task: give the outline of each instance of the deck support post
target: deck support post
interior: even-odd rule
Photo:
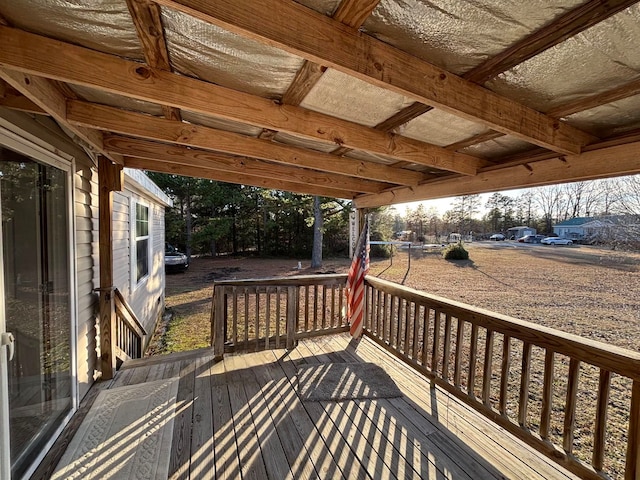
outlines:
[[[290,351],[296,346],[296,333],[298,309],[298,287],[294,286],[288,286],[287,289],[286,324],[286,349]]]
[[[115,301],[113,281],[113,232],[112,221],[113,199],[112,192],[121,190],[123,185],[123,171],[121,165],[115,164],[105,157],[100,156],[98,162],[99,202],[99,254],[100,276],[100,299],[99,303],[100,309],[100,367],[103,379],[112,379],[116,369],[115,342]]]
[[[640,380],[634,380],[632,386],[631,404],[630,413],[628,437],[625,471],[625,480],[640,480]]]
[[[213,350],[215,360],[222,360],[224,353],[224,347],[226,328],[226,301],[225,287],[214,285],[212,314],[211,319],[212,332],[211,334]]]

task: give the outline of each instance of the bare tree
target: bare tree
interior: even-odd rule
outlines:
[[[558,220],[563,201],[563,191],[561,185],[550,185],[552,186],[541,187],[535,190],[535,203],[541,210],[545,224],[545,232],[551,232],[553,228],[553,224]]]

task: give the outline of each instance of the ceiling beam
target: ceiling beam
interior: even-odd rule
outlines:
[[[353,159],[346,160],[337,158],[329,154],[282,144],[203,126],[184,123],[85,102],[69,101],[67,109],[67,117],[76,125],[138,137],[231,154],[246,156],[293,166],[306,168],[359,178],[403,185],[415,185],[424,178],[421,173]]]
[[[179,164],[133,157],[125,157],[124,163],[126,167],[177,175],[208,179],[222,182],[245,185],[312,195],[316,195],[333,198],[351,199],[355,196],[355,192],[348,192],[331,188],[293,182],[285,180],[277,180],[240,173],[232,173],[225,171],[186,166]]]
[[[141,43],[146,62],[151,67],[167,71],[172,71],[164,33],[164,29],[161,20],[161,13],[158,5],[149,0],[126,0],[138,37]],[[181,120],[181,115],[180,110],[174,107],[166,105],[162,105],[163,112],[165,117],[174,120]]]
[[[598,139],[588,134],[464,79],[369,36],[356,31],[334,20],[289,0],[244,0],[241,6],[234,0],[157,0],[161,3],[238,34],[284,50],[320,64],[326,65],[380,87],[411,97],[421,102],[485,125],[491,128],[560,153],[579,153],[583,146]]]
[[[188,77],[156,69],[114,56],[7,27],[0,27],[0,65],[75,84],[84,85],[125,96],[160,104],[166,104],[187,110],[325,141],[364,151],[435,168],[473,176],[484,162],[472,156],[450,151],[440,147],[397,135],[381,132],[374,129],[295,106],[278,105],[267,99],[226,88]]]
[[[104,140],[106,149],[111,152],[132,157],[152,159],[204,169],[213,169],[239,173],[277,180],[284,180],[302,184],[309,184],[349,192],[361,192],[378,193],[389,184],[364,180],[307,169],[281,165],[245,157],[234,156],[205,150],[165,144],[115,135],[105,135]]]
[[[116,155],[112,155],[105,151],[103,147],[103,138],[101,132],[74,125],[68,122],[66,116],[66,105],[67,99],[50,80],[32,75],[14,71],[4,68],[0,68],[0,77],[34,103],[49,114],[63,126],[69,130],[90,147],[91,149],[104,155],[112,161],[118,163],[122,163],[122,159]]]
[[[576,155],[558,156],[554,158],[481,173],[474,177],[451,176],[445,179],[428,181],[416,187],[401,187],[381,193],[356,197],[355,202],[357,208],[369,208],[385,205],[415,201],[498,191],[519,188],[524,188],[568,182],[589,180],[640,173],[640,162],[637,155],[640,150],[640,141],[586,152]]]

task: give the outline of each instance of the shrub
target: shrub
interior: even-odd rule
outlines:
[[[446,260],[469,260],[469,254],[463,245],[461,241],[456,244],[451,244],[443,251],[443,255]]]

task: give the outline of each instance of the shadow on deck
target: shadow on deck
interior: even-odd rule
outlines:
[[[225,356],[224,360],[216,362],[210,349],[126,362],[113,381],[97,389],[114,388],[179,377],[167,478],[255,478],[259,479],[314,478],[376,479],[380,478],[465,479],[520,478],[566,479],[575,477],[479,414],[366,338],[354,343],[346,333],[303,340],[291,352],[276,350]],[[402,392],[403,397],[338,401],[302,402],[298,394],[298,366],[338,362],[374,362],[387,372]],[[154,478],[165,478],[159,472]]]

